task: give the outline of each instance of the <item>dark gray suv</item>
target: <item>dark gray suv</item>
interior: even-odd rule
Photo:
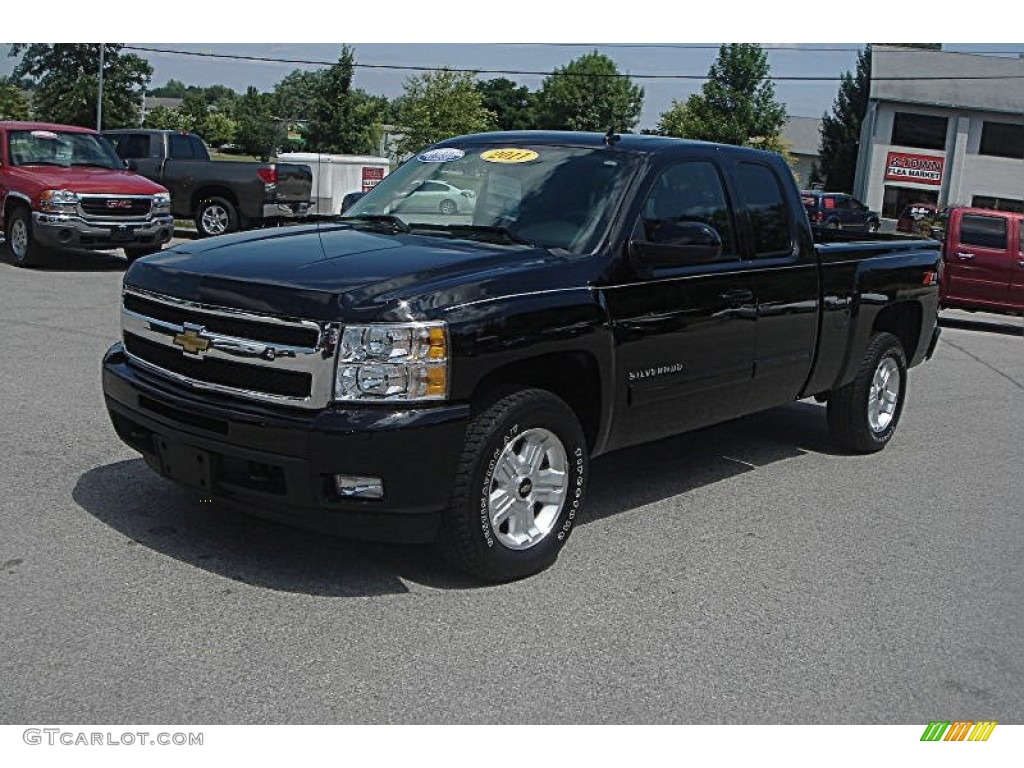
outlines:
[[[801,192],[801,197],[811,223],[816,226],[822,226],[834,229],[846,229],[858,231],[877,232],[880,225],[880,213],[871,210],[857,199],[845,193],[824,192],[816,190],[805,190]]]

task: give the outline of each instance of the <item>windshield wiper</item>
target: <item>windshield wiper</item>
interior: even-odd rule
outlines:
[[[393,215],[387,214],[361,214],[353,216],[341,216],[334,220],[347,223],[356,222],[365,222],[373,224],[385,225],[392,231],[397,231],[403,233],[409,233],[411,228],[401,219]]]
[[[536,244],[523,238],[506,227],[494,225],[448,224],[423,224],[417,223],[413,226],[418,230],[423,229],[447,232],[459,236],[469,238],[475,235],[487,237],[492,239],[496,238],[511,243],[537,247]]]

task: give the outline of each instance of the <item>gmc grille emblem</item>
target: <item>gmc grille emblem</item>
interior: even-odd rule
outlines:
[[[127,199],[110,199],[106,201],[106,207],[111,209],[128,208],[132,206],[132,201]]]

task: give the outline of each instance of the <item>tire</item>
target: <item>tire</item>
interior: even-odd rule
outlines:
[[[224,198],[216,197],[202,199],[196,213],[194,219],[197,231],[200,237],[209,237],[236,232],[239,227],[239,216],[234,206]]]
[[[907,369],[905,353],[900,341],[890,333],[880,333],[872,337],[853,382],[831,393],[828,400],[827,419],[830,432],[839,443],[849,450],[860,453],[876,452],[884,448],[895,433],[904,405],[907,386]]]
[[[144,256],[158,253],[163,249],[159,246],[156,247],[148,246],[147,247],[133,248],[124,248],[125,255],[129,263],[131,263]]]
[[[13,264],[20,267],[31,267],[43,263],[51,252],[39,244],[33,235],[31,215],[30,211],[21,205],[13,208],[7,221],[5,236],[5,248]]]
[[[441,200],[439,207],[440,213],[447,215],[455,215],[458,211],[458,206],[456,202],[449,199]]]
[[[876,220],[872,220],[867,223],[866,228],[867,233],[877,233],[880,228],[880,223]]]
[[[584,501],[589,455],[583,431],[573,411],[559,398],[544,390],[526,389],[502,396],[476,415],[469,424],[448,510],[444,513],[438,543],[441,553],[456,567],[484,581],[500,583],[527,577],[552,566],[572,531]]]
[[[840,223],[836,220],[831,220],[826,225],[828,229],[833,230],[840,230]]]

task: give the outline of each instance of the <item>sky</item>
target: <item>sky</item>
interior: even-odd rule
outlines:
[[[770,6],[735,0],[727,4],[686,5],[675,0],[644,0],[643,4],[554,4],[547,0],[519,0],[513,5],[477,0],[447,0],[441,10],[424,10],[422,3],[392,0],[386,6],[370,3],[339,3],[335,0],[304,0],[293,14],[280,4],[267,5],[267,12],[239,14],[236,7],[212,4],[205,0],[175,0],[175,12],[161,15],[158,23],[132,23],[129,14],[82,14],[79,0],[48,0],[45,36],[41,32],[36,14],[18,5],[5,16],[4,35],[10,39],[50,38],[67,42],[144,39],[160,41],[128,44],[170,50],[329,62],[337,60],[342,41],[354,45],[356,56],[355,86],[390,98],[400,94],[405,79],[420,72],[372,68],[368,65],[548,72],[596,48],[609,57],[646,90],[639,128],[654,128],[662,111],[700,89],[701,79],[642,79],[642,75],[705,76],[721,41],[764,43],[773,76],[823,76],[837,79],[831,82],[775,82],[776,95],[791,115],[819,117],[831,107],[842,72],[854,70],[859,41],[886,36],[903,40],[943,40],[954,32],[962,39],[982,42],[943,45],[946,50],[1024,51],[1024,41],[1017,25],[997,27],[965,14],[952,30],[945,14],[922,15],[912,5],[895,5],[889,0],[858,0],[858,14],[844,18],[842,24],[822,24],[816,14],[807,14],[807,0],[774,0]],[[265,91],[294,69],[311,69],[314,65],[215,59],[136,51],[154,66],[153,88],[173,78],[194,85],[223,84],[240,91],[251,85]],[[542,75],[483,74],[481,79],[504,76],[537,90]],[[990,11],[1004,5],[1010,16],[1020,0],[989,0]],[[0,74],[9,74],[16,61],[0,53]],[[233,41],[217,43],[195,42],[204,38]],[[291,42],[245,42],[272,38]]]

